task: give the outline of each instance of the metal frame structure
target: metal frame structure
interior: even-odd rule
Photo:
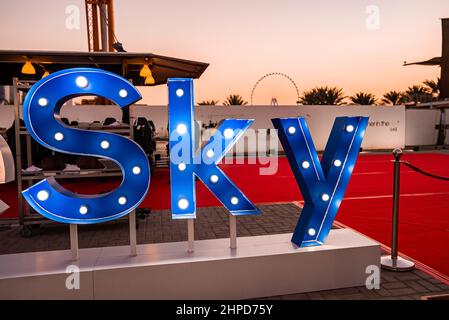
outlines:
[[[86,23],[87,27],[88,49],[90,52],[101,51],[106,51],[113,52],[114,50],[113,44],[115,40],[114,27],[113,0],[85,0]],[[100,44],[100,36],[101,38],[101,47]]]

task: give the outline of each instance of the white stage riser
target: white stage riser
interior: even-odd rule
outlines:
[[[129,257],[129,247],[118,247],[87,249],[80,250],[81,286],[80,290],[67,290],[65,286],[66,277],[65,268],[71,263],[69,251],[60,251],[0,256],[0,299],[183,299],[246,299],[359,286],[364,286],[367,276],[366,267],[370,265],[380,266],[380,245],[350,230],[332,230],[326,246],[296,249],[290,242],[291,234],[238,238],[238,248],[234,250],[229,249],[229,239],[204,240],[195,242],[195,253],[186,253],[187,243],[173,243],[142,245],[138,246],[138,257]],[[20,264],[14,270],[14,262]]]

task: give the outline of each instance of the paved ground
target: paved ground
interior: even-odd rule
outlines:
[[[364,287],[351,288],[274,297],[268,299],[305,299],[310,300],[325,299],[420,299],[424,296],[433,295],[449,294],[449,286],[444,284],[421,271],[417,270],[410,272],[398,273],[383,270],[380,290],[369,290]],[[55,224],[48,224],[34,230],[34,235],[30,238],[22,238],[19,234],[20,229],[16,227],[0,232],[0,254],[4,254],[37,251],[69,249],[69,236],[68,227]],[[251,236],[291,232],[296,224],[300,209],[292,204],[258,206],[264,214],[257,216],[240,217],[237,220],[238,236]],[[183,241],[187,240],[187,227],[185,221],[171,219],[171,214],[167,211],[152,212],[146,219],[139,221],[139,227],[137,231],[137,239],[139,244],[148,243]],[[128,225],[125,220],[89,226],[79,226],[79,244],[81,248],[107,246],[125,245],[129,243]],[[218,207],[216,208],[199,208],[195,225],[195,239],[229,238],[228,214],[224,208]]]
[[[39,228],[33,230],[34,234],[31,238],[22,238],[19,234],[19,227],[0,232],[0,254],[69,249],[70,243],[68,226],[57,224],[44,224]],[[238,236],[252,236],[291,232],[296,224],[301,209],[292,204],[258,206],[264,213],[256,216],[237,217],[237,228]],[[168,210],[151,213],[145,220],[139,220],[139,227],[137,231],[137,244],[183,241],[187,241],[187,222],[182,220],[173,220]],[[125,245],[129,244],[129,227],[126,219],[122,220],[93,225],[82,225],[78,226],[79,234],[79,248]],[[219,207],[211,208],[198,208],[197,217],[195,224],[195,240],[222,238],[229,238],[229,218],[226,209]]]
[[[444,295],[449,293],[449,286],[443,283],[429,275],[419,270],[400,273],[390,271],[382,270],[380,289],[369,290],[365,287],[358,287],[341,289],[299,294],[287,295],[267,298],[270,299],[295,300],[419,300],[426,296]]]

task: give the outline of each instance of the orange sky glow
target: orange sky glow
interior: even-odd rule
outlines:
[[[282,72],[294,79],[301,92],[316,86],[326,85],[342,87],[347,96],[360,91],[372,92],[378,97],[388,90],[403,90],[426,79],[436,79],[440,71],[438,67],[402,66],[404,61],[419,61],[441,55],[441,27],[440,18],[449,17],[449,0],[343,0],[339,1],[323,0],[252,0],[242,1],[170,0],[164,1],[114,0],[116,37],[128,52],[148,52],[210,63],[209,67],[200,79],[195,82],[195,102],[210,99],[223,101],[229,93],[238,93],[249,101],[252,88],[259,78],[269,72]],[[18,0],[10,1],[0,0],[0,49],[87,51],[87,40],[83,0],[42,0],[38,1]],[[280,104],[295,104],[296,94],[294,87],[282,77],[272,77],[260,83],[254,95],[254,104],[269,104],[274,96]],[[167,104],[167,90],[166,85],[152,88],[141,88],[144,104]],[[66,9],[70,4],[80,8],[80,28],[68,30],[65,23],[67,17]],[[372,7],[378,8],[378,15],[372,20]],[[372,28],[372,21],[378,23]]]

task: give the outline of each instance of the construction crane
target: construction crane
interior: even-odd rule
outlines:
[[[443,100],[444,99],[449,99],[449,18],[443,18],[442,21],[442,53],[441,57],[435,57],[429,60],[425,61],[409,63],[405,62],[404,65],[406,66],[413,65],[436,66],[441,66],[440,87],[440,94],[439,98]]]
[[[121,43],[117,39],[114,32],[114,23],[113,0],[85,0],[85,5],[87,29],[88,47],[89,52],[98,52],[96,51],[113,52],[115,50],[119,52],[125,52]]]

